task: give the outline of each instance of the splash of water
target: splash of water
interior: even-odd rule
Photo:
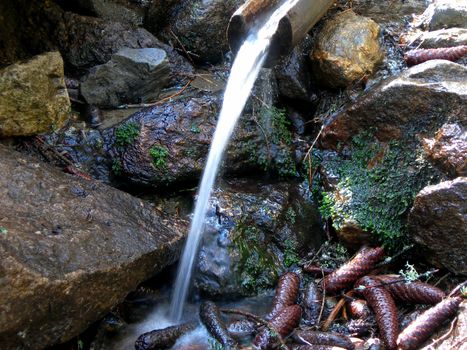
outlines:
[[[272,37],[278,28],[279,22],[299,0],[285,0],[281,6],[274,11],[264,24],[252,32],[241,47],[233,64],[224,95],[223,104],[203,174],[191,225],[179,267],[171,303],[170,318],[176,321],[180,321],[190,284],[193,267],[202,234],[210,196],[222,156],[239,117],[249,96],[254,83],[265,60]]]

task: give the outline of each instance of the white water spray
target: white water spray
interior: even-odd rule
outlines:
[[[204,171],[190,229],[179,267],[173,293],[170,310],[170,318],[175,321],[180,321],[190,284],[194,264],[203,230],[209,199],[223,154],[237,121],[241,114],[252,89],[254,83],[265,60],[271,40],[277,29],[280,21],[299,0],[285,0],[281,6],[274,11],[264,24],[252,32],[241,47],[233,64],[227,84],[222,107]]]

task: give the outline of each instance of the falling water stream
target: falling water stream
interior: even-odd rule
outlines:
[[[299,0],[286,0],[266,19],[264,24],[258,25],[249,35],[241,47],[233,64],[224,95],[223,104],[200,185],[198,196],[187,240],[179,266],[170,307],[170,318],[174,321],[180,321],[190,285],[193,268],[203,230],[209,199],[223,154],[237,121],[240,116],[252,89],[253,85],[266,58],[271,40],[278,27],[280,21]]]

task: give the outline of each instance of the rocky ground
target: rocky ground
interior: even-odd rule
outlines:
[[[99,336],[116,327],[106,328],[128,300],[141,292],[141,283],[149,286],[171,283],[171,278],[158,274],[179,258],[196,192],[222,102],[222,96],[233,58],[225,33],[230,17],[243,0],[73,0],[20,0],[0,2],[0,298],[0,349],[105,349]],[[466,229],[467,165],[467,71],[466,66],[467,8],[463,0],[406,1],[339,0],[294,49],[270,67],[263,68],[227,150],[218,184],[213,194],[195,280],[196,293],[211,299],[252,296],[274,287],[280,274],[301,268],[311,260],[323,267],[336,268],[362,245],[384,246],[387,256],[397,257],[387,272],[397,272],[408,263],[422,273],[437,268],[434,278],[446,291],[467,276],[467,234]],[[441,330],[434,348],[447,349],[453,344],[462,344],[466,313],[464,304],[452,329]],[[132,322],[122,314],[117,323]]]

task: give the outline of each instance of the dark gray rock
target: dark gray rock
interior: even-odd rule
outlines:
[[[220,61],[229,48],[227,43],[226,32],[227,27],[230,17],[241,4],[242,0],[195,0],[193,1],[184,1],[170,17],[169,22],[169,31],[165,31],[163,35],[166,40],[172,42],[178,46],[178,40],[189,53],[193,59],[197,61],[215,63]]]
[[[149,5],[148,1],[115,0],[75,0],[73,6],[78,6],[83,10],[87,11],[100,18],[113,22],[120,22],[136,26],[142,25]],[[65,7],[69,5],[69,1],[65,0],[58,3]]]
[[[263,289],[272,287],[285,267],[297,263],[301,256],[320,246],[324,237],[320,228],[319,215],[306,185],[293,182],[269,184],[250,180],[232,181],[219,185],[214,191],[210,201],[208,219],[199,258],[195,285],[203,292],[211,296],[238,296],[254,294]]]
[[[430,4],[423,14],[425,26],[431,31],[446,28],[460,27],[461,28],[467,28],[467,5],[465,1],[461,0],[437,0]]]
[[[304,40],[300,44],[295,47],[287,57],[283,58],[279,65],[277,65],[275,70],[280,94],[284,97],[311,102],[317,99],[312,87],[311,69],[308,55],[312,47],[312,41],[310,36],[306,36]]]
[[[169,80],[170,74],[170,68],[168,59],[165,51],[157,48],[148,48],[138,49],[122,48],[112,56],[111,60],[105,64],[93,67],[81,85],[81,93],[88,103],[102,107],[116,107],[123,104],[132,103],[145,103],[153,101],[157,98],[162,88],[166,86]]]
[[[426,187],[417,195],[412,209],[410,213],[408,222],[411,234],[414,240],[423,251],[424,257],[437,266],[441,266],[448,269],[455,274],[467,274],[467,240],[465,239],[467,235],[467,208],[465,204],[467,200],[467,178],[463,177],[451,181],[441,182],[440,184]]]
[[[128,293],[136,288],[139,283],[153,275],[178,258],[186,229],[184,222],[174,216],[165,217],[149,204],[98,182],[76,179],[40,162],[0,146],[0,194],[3,202],[0,208],[0,314],[0,348],[5,349],[41,349],[67,340],[77,335],[108,312],[110,308],[123,300]]]
[[[144,27],[148,30],[155,35],[159,34],[160,30],[170,23],[170,19],[173,13],[183,4],[185,0],[155,0],[150,2],[148,8],[146,17],[144,23]]]

